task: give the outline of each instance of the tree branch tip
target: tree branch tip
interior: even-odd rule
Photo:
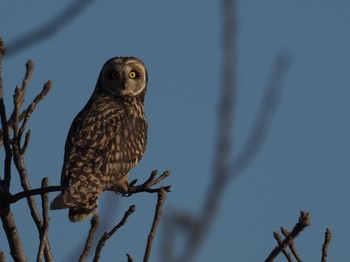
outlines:
[[[44,90],[48,90],[52,88],[53,84],[53,81],[52,80],[48,80],[44,85]]]
[[[128,212],[132,213],[136,211],[136,207],[134,204],[130,206],[128,210]]]
[[[300,211],[299,223],[300,223],[304,226],[309,226],[311,224],[311,220],[309,212],[304,211]]]
[[[34,63],[32,59],[30,58],[26,64],[26,69],[28,72],[33,70],[34,68]]]
[[[127,252],[126,257],[127,255],[127,261],[129,262],[133,262],[133,257],[129,254]]]
[[[4,41],[2,37],[0,37],[0,53],[1,55],[5,55],[7,50],[5,47],[5,45]]]
[[[44,177],[43,179],[42,177],[41,187],[47,187],[49,182],[49,181],[48,177]]]

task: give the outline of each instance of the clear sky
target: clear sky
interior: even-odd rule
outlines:
[[[345,0],[334,1],[316,0],[303,1],[247,0],[238,2],[239,32],[238,36],[239,56],[237,104],[235,115],[234,145],[236,153],[247,138],[264,91],[270,69],[277,54],[284,51],[292,57],[292,64],[287,74],[279,106],[265,142],[258,155],[241,176],[228,186],[220,211],[198,257],[198,261],[263,261],[276,245],[272,232],[282,226],[291,229],[297,220],[301,209],[311,212],[311,225],[295,241],[303,261],[319,261],[325,230],[328,226],[334,234],[329,250],[329,261],[349,261],[348,242],[350,231],[350,160],[350,120],[350,51],[350,2]],[[3,61],[3,73],[7,109],[12,109],[12,93],[15,86],[21,84],[27,59],[32,58],[35,64],[35,71],[28,90],[27,103],[39,92],[46,81],[52,79],[54,86],[48,97],[43,100],[33,115],[29,124],[32,136],[26,157],[26,164],[33,187],[39,187],[42,176],[48,176],[52,185],[59,184],[65,139],[72,120],[89,98],[94,87],[101,67],[107,59],[116,56],[137,56],[147,64],[149,76],[146,110],[149,126],[149,142],[147,152],[138,167],[132,172],[131,179],[145,180],[153,169],[172,170],[166,184],[172,184],[172,190],[165,204],[165,212],[174,209],[197,213],[209,184],[213,155],[221,72],[221,18],[220,1],[197,0],[191,1],[94,1],[73,23],[49,39],[8,58]],[[152,221],[156,196],[145,193],[125,199],[107,192],[101,200],[102,219],[108,216],[114,219],[107,229],[117,223],[131,203],[138,207],[125,227],[106,244],[100,261],[126,261],[125,253],[131,253],[136,261],[142,260],[148,232]],[[19,36],[45,23],[71,1],[46,2],[6,1],[0,7],[0,34],[7,44]],[[86,237],[90,222],[70,223],[67,217],[67,210],[51,212],[49,233],[55,261],[65,261]],[[34,262],[38,245],[38,235],[31,220],[25,201],[20,201],[13,209],[28,259]],[[160,261],[158,254],[162,224],[157,234],[151,260]],[[5,235],[1,232],[1,247],[10,261]],[[19,191],[18,181],[14,172],[12,193]],[[281,256],[277,261],[284,261]]]

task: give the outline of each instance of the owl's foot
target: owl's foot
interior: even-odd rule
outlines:
[[[149,178],[142,184],[137,186],[135,186],[137,180],[133,180],[129,185],[128,190],[123,196],[127,197],[132,195],[133,194],[141,192],[147,192],[152,193],[159,192],[161,188],[165,189],[168,192],[170,192],[171,186],[164,186],[157,188],[151,188],[155,185],[159,183],[164,179],[170,175],[169,171],[162,172],[164,173],[158,177],[157,176],[157,170],[153,170]]]

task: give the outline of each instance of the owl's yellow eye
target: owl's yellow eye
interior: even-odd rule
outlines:
[[[129,77],[132,79],[136,78],[136,72],[135,71],[131,71],[129,74]]]

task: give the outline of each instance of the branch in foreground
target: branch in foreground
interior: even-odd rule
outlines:
[[[280,244],[281,246],[283,239],[282,241],[281,235],[277,232],[273,232],[273,235],[276,240],[279,246]],[[290,253],[288,252],[284,249],[285,250],[282,250],[283,253],[288,261],[289,262],[293,262],[293,260]]]
[[[43,221],[41,229],[39,230],[40,242],[39,249],[37,257],[37,262],[41,262],[44,254],[44,250],[46,245],[49,245],[48,236],[47,238],[48,233],[49,219],[48,210],[49,194],[47,193],[43,193],[42,195],[41,193],[42,203],[42,213]],[[42,188],[44,188],[48,186],[48,179],[49,178],[45,177],[42,180]],[[50,252],[48,252],[49,258],[48,256],[49,261],[53,261],[53,259]]]
[[[322,247],[322,257],[321,262],[326,262],[328,255],[328,249],[330,242],[332,238],[332,233],[327,227],[325,234],[325,238],[324,243]]]
[[[7,122],[9,132],[13,129],[16,121],[18,121],[18,123],[23,120],[28,116],[28,112],[33,111],[38,103],[42,101],[44,97],[48,94],[51,89],[53,85],[52,81],[50,79],[49,81],[45,83],[41,91],[33,100],[27,108],[23,110],[21,114],[19,115],[18,119],[16,119],[16,115],[15,108],[10,118]],[[0,143],[0,147],[1,147],[3,143],[2,139],[3,135],[3,129],[0,129],[0,139],[1,137]]]
[[[3,92],[2,69],[2,59],[6,51],[3,40],[0,36],[0,111],[1,121],[2,127],[4,131],[1,139],[4,144],[5,150],[4,179],[0,181],[0,190],[1,198],[5,198],[9,195],[9,191],[11,176],[11,172],[12,150],[10,145],[10,141],[7,121],[4,101]],[[26,261],[26,259],[20,238],[14,219],[13,215],[9,206],[5,203],[1,203],[0,208],[0,215],[3,226],[10,248],[10,252],[12,257],[14,261]]]
[[[84,262],[86,259],[90,251],[92,242],[95,234],[97,230],[98,226],[100,222],[100,218],[99,218],[98,214],[95,214],[91,220],[91,225],[87,239],[82,253],[79,259],[79,262]]]
[[[98,262],[101,255],[102,248],[104,247],[105,243],[112,235],[118,231],[118,229],[122,227],[126,222],[128,218],[131,214],[135,212],[136,208],[135,205],[131,205],[127,211],[125,212],[124,216],[120,222],[109,232],[107,233],[106,231],[104,234],[101,238],[98,243],[95,251],[95,255],[93,259],[93,262]]]
[[[40,195],[45,193],[61,191],[61,186],[49,186],[47,187],[34,189],[28,190],[23,191],[15,194],[9,197],[9,198],[7,201],[8,204],[12,204],[24,198],[25,198],[36,195]]]
[[[289,247],[291,251],[295,258],[296,258],[297,262],[302,262],[302,259],[300,257],[294,244],[294,242],[292,239],[291,242],[289,245]],[[281,227],[281,231],[285,238],[289,237],[290,233],[289,234],[288,230],[283,227]]]
[[[265,261],[266,262],[273,262],[274,260],[279,254],[283,250],[288,246],[289,246],[292,240],[298,236],[301,231],[305,228],[310,225],[310,217],[308,212],[302,211],[301,212],[298,223],[296,223],[296,224],[291,232],[288,237],[285,238],[280,245],[275,248],[270,254]]]
[[[155,236],[158,225],[162,212],[162,207],[166,199],[166,189],[162,188],[160,188],[160,190],[158,193],[158,198],[154,217],[153,222],[150,233],[149,232],[147,244],[144,257],[144,262],[148,262],[149,260],[150,255],[153,241],[154,236]]]

